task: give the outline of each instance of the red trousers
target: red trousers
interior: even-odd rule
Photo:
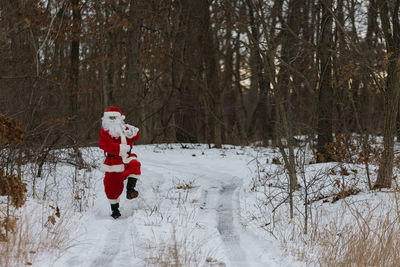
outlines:
[[[125,164],[125,171],[123,172],[105,172],[105,176],[103,181],[106,195],[108,199],[115,200],[117,200],[123,191],[124,187],[124,181],[128,176],[132,175],[136,176],[141,174],[141,170],[140,169],[141,165],[139,161],[135,160],[133,160],[127,164]]]

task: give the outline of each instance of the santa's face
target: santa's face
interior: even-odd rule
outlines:
[[[111,136],[115,138],[117,138],[121,136],[122,131],[124,123],[124,116],[117,117],[113,116],[103,116],[102,121],[102,126],[104,130],[108,131]]]

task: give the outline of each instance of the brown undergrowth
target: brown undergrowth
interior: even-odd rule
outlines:
[[[62,214],[49,210],[49,216],[45,221],[41,221],[41,217],[40,213],[42,209],[41,207],[40,210],[35,209],[27,214],[19,216],[16,220],[13,221],[13,229],[7,238],[7,242],[0,242],[0,266],[5,267],[22,266],[31,265],[45,255],[59,255],[64,251],[73,245],[72,239],[67,228],[69,223],[68,218],[69,217],[68,213]],[[51,262],[46,257],[46,262]]]
[[[56,254],[66,250],[71,244],[71,239],[67,228],[68,216],[62,213],[58,207],[46,207],[46,204],[40,204],[39,208],[33,209],[26,206],[26,185],[21,176],[21,170],[22,166],[21,159],[24,155],[21,148],[24,142],[24,138],[25,132],[20,122],[12,118],[0,114],[0,149],[3,157],[0,161],[0,266],[4,267],[32,265],[34,261],[45,253]]]
[[[372,266],[397,266],[400,261],[400,253],[398,249],[400,242],[400,218],[398,193],[386,193],[388,194],[394,194],[386,199],[384,198],[379,202],[375,202],[369,203],[369,200],[364,200],[364,205],[360,205],[360,199],[350,205],[348,200],[342,200],[341,209],[334,217],[329,210],[319,210],[317,218],[310,227],[309,235],[299,235],[301,245],[294,246],[293,241],[299,238],[292,236],[287,238],[283,238],[283,245],[299,257],[300,260],[305,261],[311,266],[347,266],[351,267]],[[329,221],[324,220],[323,217],[329,213]],[[301,221],[296,222],[292,222],[300,227]]]

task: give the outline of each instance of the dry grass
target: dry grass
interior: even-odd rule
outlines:
[[[45,254],[59,255],[73,244],[67,230],[67,219],[69,215],[65,214],[59,217],[49,216],[49,220],[42,224],[40,221],[40,216],[35,212],[30,212],[30,214],[21,216],[17,221],[16,226],[13,232],[9,234],[7,242],[0,242],[0,266],[5,267],[9,267],[31,265],[41,256]]]
[[[321,248],[318,263],[324,266],[398,266],[400,261],[399,244],[400,246],[400,231],[399,216],[393,217],[393,211],[389,211],[380,215],[378,209],[374,209],[364,215],[356,210],[352,210],[354,220],[344,225],[341,229],[337,229],[336,224],[331,224],[320,232],[320,242]]]
[[[195,181],[193,180],[188,181],[184,181],[178,180],[179,181],[174,181],[176,189],[187,190],[188,190],[192,189],[196,187],[195,185]]]
[[[304,246],[300,246],[295,249],[295,254],[302,260],[306,261],[312,266],[325,266],[329,267],[346,266],[352,267],[365,266],[383,267],[399,266],[400,260],[400,220],[397,197],[391,203],[391,207],[386,207],[381,203],[367,209],[363,209],[359,206],[346,204],[344,209],[341,214],[324,226],[313,224],[308,236],[302,236]]]
[[[202,242],[194,241],[194,238],[190,238],[190,234],[178,239],[175,229],[173,229],[170,239],[159,242],[156,244],[149,244],[146,250],[151,251],[151,255],[145,259],[147,266],[172,267],[187,267],[214,266],[223,267],[226,265],[213,257],[212,250],[204,254],[204,251]]]

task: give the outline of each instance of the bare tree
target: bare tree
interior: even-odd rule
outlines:
[[[400,1],[396,0],[393,4],[394,9],[390,10],[387,1],[382,0],[378,0],[379,12],[382,24],[382,30],[386,44],[387,54],[387,85],[384,92],[385,101],[384,112],[384,150],[379,168],[377,181],[374,186],[376,188],[387,188],[391,187],[393,171],[394,144],[394,140],[396,129],[396,120],[398,109],[398,104],[400,88],[400,66],[399,62],[400,56],[400,25],[399,16]]]
[[[332,8],[333,2],[332,0],[321,1],[322,14],[320,31],[321,33],[318,49],[318,54],[320,62],[319,98],[318,103],[318,124],[317,129],[318,137],[317,152],[319,161],[329,161],[332,159],[326,149],[326,145],[333,141],[332,114],[333,103],[332,98],[333,96],[332,79],[332,24],[333,20],[330,12]]]
[[[28,139],[46,142],[39,154],[42,159],[49,147],[70,146],[74,140],[83,145],[95,145],[102,111],[110,105],[117,105],[143,131],[142,143],[157,142],[193,142],[214,143],[219,147],[224,143],[247,144],[260,141],[265,145],[276,140],[276,131],[290,130],[290,136],[318,134],[318,152],[323,160],[330,160],[324,148],[336,133],[380,134],[383,129],[383,97],[379,90],[385,78],[380,76],[396,56],[388,45],[387,66],[382,62],[384,48],[379,37],[379,26],[376,16],[377,0],[370,0],[368,10],[358,0],[288,1],[237,0],[201,1],[166,0],[162,1],[81,1],[77,0],[53,1],[4,1],[0,2],[0,58],[4,63],[0,69],[0,111],[6,114],[17,114],[27,129]],[[360,32],[364,29],[358,20],[361,11],[368,23],[365,40]],[[391,1],[388,15],[392,21],[396,20],[392,11],[397,7],[397,1]],[[288,124],[280,130],[275,124],[285,116]],[[390,33],[398,30],[389,18]],[[277,114],[280,104],[287,115]],[[388,85],[393,83],[396,75],[390,74]],[[70,138],[72,132],[76,138]]]
[[[79,109],[79,66],[80,58],[79,60],[80,40],[81,17],[80,10],[80,0],[71,0],[72,14],[72,33],[70,53],[70,64],[69,79],[70,101],[70,116],[74,119],[72,120],[77,120]],[[71,134],[76,133],[77,127],[76,129],[77,124],[73,122],[71,129],[72,130]]]

